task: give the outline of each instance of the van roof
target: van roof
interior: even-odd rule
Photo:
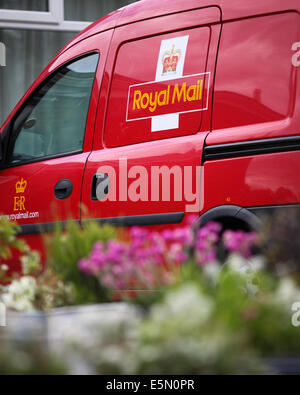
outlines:
[[[196,9],[214,6],[219,8],[221,12],[223,22],[234,19],[242,18],[247,16],[262,15],[277,12],[281,12],[284,10],[294,10],[300,13],[300,4],[299,0],[269,0],[267,1],[255,0],[167,0],[141,0],[119,9],[105,16],[92,24],[80,33],[69,43],[63,48],[62,53],[75,44],[84,39],[95,34],[120,26],[140,21],[174,13]]]

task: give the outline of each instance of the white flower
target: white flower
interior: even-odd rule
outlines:
[[[252,270],[256,271],[260,271],[264,269],[266,264],[265,259],[262,255],[258,255],[260,256],[255,256],[250,258],[250,263]]]
[[[19,280],[13,281],[10,285],[6,287],[6,292],[2,296],[3,303],[10,309],[27,312],[35,310],[33,305],[35,297],[37,284],[35,279],[31,277],[23,277]]]
[[[219,276],[220,273],[222,268],[220,264],[216,262],[214,263],[210,263],[203,266],[203,274],[210,280],[211,280],[215,283],[217,283]]]
[[[300,302],[300,290],[297,286],[293,279],[289,278],[285,278],[280,281],[280,282],[279,286],[275,293],[273,298],[273,302],[277,304],[285,304],[290,311],[290,306],[295,302]]]
[[[168,293],[164,303],[153,307],[152,314],[154,320],[163,321],[171,317],[177,317],[185,325],[193,324],[201,325],[208,321],[213,309],[213,301],[202,293],[195,284],[184,284],[178,290]]]
[[[229,268],[241,274],[248,274],[262,270],[265,266],[265,261],[263,256],[257,256],[249,258],[245,258],[241,255],[240,254],[232,253],[228,258],[225,264],[229,266]]]
[[[239,254],[233,253],[234,254],[230,254],[225,263],[231,270],[237,272],[241,274],[246,274],[247,272],[251,267],[249,259],[244,258],[243,256]]]
[[[253,282],[256,273],[260,271],[264,268],[265,264],[264,258],[262,256],[258,256],[249,258],[245,258],[239,254],[231,254],[228,258],[225,264],[233,271],[238,273],[243,276],[246,280],[246,289],[248,293],[252,294],[256,294],[258,290],[257,285]]]

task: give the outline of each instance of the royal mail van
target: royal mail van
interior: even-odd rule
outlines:
[[[35,248],[39,248],[40,232],[51,232],[57,223],[64,224],[69,220],[83,222],[89,219],[125,226],[141,225],[156,226],[182,223],[189,213],[197,213],[202,224],[210,220],[220,220],[225,227],[253,228],[258,224],[258,212],[300,205],[300,181],[298,175],[300,164],[300,82],[299,74],[300,54],[300,0],[144,0],[114,12],[87,28],[63,49],[37,79],[1,128],[0,213],[21,224],[22,236]]]

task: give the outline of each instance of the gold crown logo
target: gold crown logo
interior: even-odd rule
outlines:
[[[181,52],[179,49],[175,50],[175,46],[173,44],[171,52],[167,51],[163,54],[162,58],[163,70],[163,74],[170,73],[176,73],[178,63],[181,57]]]
[[[17,194],[22,193],[24,193],[27,186],[27,181],[26,181],[22,178],[21,180],[16,183],[16,192]]]

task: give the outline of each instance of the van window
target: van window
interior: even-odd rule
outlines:
[[[62,67],[56,72],[31,96],[23,110],[18,116],[14,123],[14,127],[11,139],[8,160],[9,164],[18,164],[30,161],[34,161],[66,153],[70,153],[83,150],[83,146],[88,110],[94,79],[99,57],[99,54],[92,54],[68,64]]]
[[[165,34],[139,39],[121,44],[117,53],[117,57],[112,79],[105,130],[105,146],[114,147],[173,137],[193,134],[199,131],[201,126],[202,114],[207,109],[210,74],[210,70],[206,70],[206,63],[211,32],[210,27],[205,26],[196,28],[178,31],[174,33]]]

